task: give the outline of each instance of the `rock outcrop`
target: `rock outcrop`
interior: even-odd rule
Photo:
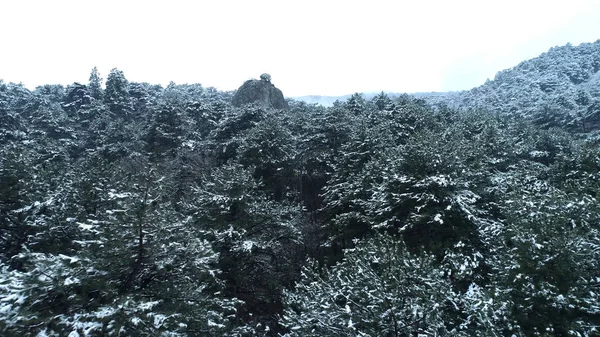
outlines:
[[[267,73],[260,76],[261,80],[252,79],[245,82],[237,91],[233,98],[232,103],[233,105],[238,107],[245,104],[254,103],[268,108],[283,109],[287,109],[288,105],[283,95],[282,91],[275,87],[271,82],[271,77]]]

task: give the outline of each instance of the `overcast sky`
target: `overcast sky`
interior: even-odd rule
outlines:
[[[258,0],[166,1],[0,0],[0,78],[7,82],[21,82],[31,88],[41,84],[87,82],[91,69],[96,65],[104,78],[113,67],[122,70],[130,81],[157,83],[198,83],[224,90],[234,90],[246,80],[266,72],[272,75],[273,82],[286,96],[317,95],[339,95],[357,92],[389,91],[405,92],[463,90],[482,84],[501,70],[538,55],[553,46],[600,40],[600,0],[515,0],[493,1],[471,0],[408,1]]]

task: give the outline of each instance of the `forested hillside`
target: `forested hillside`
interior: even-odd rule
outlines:
[[[554,48],[536,58],[524,61],[513,68],[501,71],[496,75],[495,79],[471,90],[457,93],[452,93],[439,97],[430,97],[429,101],[448,104],[454,108],[477,109],[488,112],[505,114],[521,118],[529,119],[537,125],[544,128],[559,127],[575,132],[596,133],[600,128],[600,40],[593,43],[583,43],[577,46],[568,45]]]
[[[515,107],[524,113],[506,114],[475,104],[473,109],[453,109],[451,104],[434,106],[406,94],[393,99],[382,93],[368,100],[357,94],[328,108],[287,100],[288,109],[276,109],[254,104],[232,105],[233,95],[195,84],[162,86],[127,81],[124,73],[114,68],[104,82],[94,68],[88,84],[48,85],[29,90],[18,84],[0,82],[0,336],[538,336],[596,336],[600,325],[600,203],[600,143],[574,133],[572,128],[543,128],[525,116],[526,106]],[[597,67],[594,74],[584,75],[577,88],[597,77]],[[491,91],[495,82],[481,88]]]

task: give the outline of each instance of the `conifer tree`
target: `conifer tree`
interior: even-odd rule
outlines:
[[[101,100],[102,98],[103,93],[102,86],[102,79],[98,70],[96,66],[91,71],[89,79],[89,83],[88,85],[91,97],[92,97],[97,100]]]
[[[104,92],[104,102],[112,113],[119,117],[126,117],[132,112],[132,106],[131,99],[129,95],[129,82],[125,77],[123,72],[115,68],[110,71],[106,81],[106,88]]]

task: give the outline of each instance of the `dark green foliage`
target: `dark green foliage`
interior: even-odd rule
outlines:
[[[90,94],[90,90],[84,85],[77,83],[75,83],[67,88],[67,94],[62,104],[63,109],[72,116],[80,117],[80,112],[91,104],[92,97]]]
[[[140,83],[134,82],[130,83],[128,91],[132,101],[132,108],[135,115],[139,116],[143,116],[149,112],[149,110],[158,104],[159,97],[162,92],[162,87],[157,85],[151,85],[147,83]]]
[[[12,257],[18,254],[32,232],[32,228],[25,223],[25,214],[19,211],[29,203],[28,196],[29,188],[27,181],[29,177],[29,173],[26,169],[25,162],[19,156],[19,152],[24,149],[15,146],[11,146],[0,149],[0,192],[0,234],[0,261],[3,263],[10,263]]]
[[[2,81],[0,79],[0,144],[4,144],[8,141],[20,138],[24,129],[21,115],[16,111],[16,107],[13,106],[14,99],[11,92],[15,85],[11,84],[7,85]]]
[[[238,150],[240,163],[247,167],[254,167],[254,177],[262,180],[264,186],[270,193],[273,199],[277,201],[294,198],[297,192],[296,187],[298,182],[297,175],[298,171],[295,166],[297,157],[296,142],[290,131],[284,126],[277,116],[269,116],[259,123],[245,134]]]
[[[110,71],[106,81],[106,87],[104,93],[104,101],[110,111],[118,117],[126,117],[131,113],[133,108],[129,91],[129,83],[123,72],[115,68]]]
[[[151,119],[149,129],[145,137],[146,139],[146,150],[154,155],[160,155],[167,154],[180,146],[183,138],[183,116],[181,110],[177,107],[169,105],[163,105],[156,107]]]
[[[233,95],[195,84],[161,86],[127,81],[121,71],[111,70],[104,90],[96,68],[87,85],[42,86],[30,91],[20,85],[0,83],[0,336],[593,336],[600,329],[599,282],[600,163],[597,74],[600,69],[596,44],[552,49],[548,54],[498,74],[496,80],[469,92],[425,97],[436,104],[404,94],[392,99],[382,92],[370,99],[357,93],[329,108],[288,100],[289,110],[279,110],[257,104],[231,105]]]
[[[284,287],[292,285],[303,258],[300,248],[301,239],[299,229],[302,217],[297,207],[268,200],[260,189],[251,172],[238,165],[227,165],[213,171],[196,189],[193,200],[195,204],[187,205],[198,226],[205,226],[212,232],[214,249],[220,253],[219,266],[223,273],[226,294],[245,301],[245,305],[240,309],[240,313],[245,320],[252,321],[254,316],[258,321],[276,328],[276,315],[281,309],[281,295]]]
[[[98,100],[102,99],[103,92],[102,85],[102,80],[96,66],[91,71],[89,79],[89,86],[88,84],[90,94],[93,98]]]
[[[285,297],[287,308],[282,318],[283,324],[291,331],[284,336],[413,336],[418,334],[448,336],[471,336],[475,335],[500,336],[493,325],[504,313],[500,306],[494,306],[487,293],[473,283],[466,294],[455,293],[448,278],[448,271],[437,265],[433,257],[425,255],[413,255],[409,253],[403,243],[387,236],[378,236],[365,242],[358,242],[355,248],[347,251],[343,260],[329,270],[323,272],[314,264],[304,269],[302,281],[294,293],[287,293]],[[454,321],[453,308],[462,307],[465,317],[461,322]]]

